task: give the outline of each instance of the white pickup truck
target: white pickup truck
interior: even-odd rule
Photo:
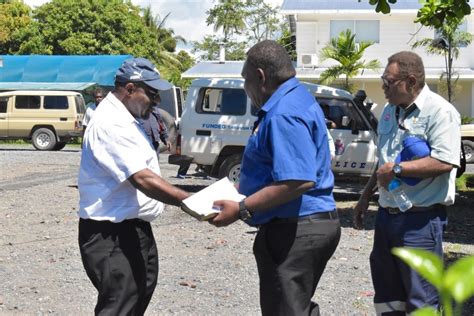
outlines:
[[[199,165],[209,176],[221,178],[227,176],[234,182],[239,178],[242,155],[256,118],[256,109],[251,106],[251,101],[247,97],[243,88],[244,79],[213,79],[207,78],[194,80],[189,88],[183,112],[179,126],[176,153],[169,156],[169,164],[179,164],[185,162],[193,162]],[[315,97],[322,108],[327,120],[335,123],[329,129],[335,143],[335,157],[332,162],[332,167],[335,174],[356,175],[369,175],[373,172],[377,162],[376,157],[376,129],[377,121],[371,112],[365,106],[362,99],[356,98],[346,91],[325,86],[312,84],[304,83],[309,90]]]
[[[465,153],[466,163],[470,163],[474,162],[474,124],[467,124],[465,125],[461,125],[461,133],[462,145]]]

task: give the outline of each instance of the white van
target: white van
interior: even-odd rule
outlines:
[[[238,180],[240,173],[240,165],[244,149],[256,119],[257,110],[251,106],[251,102],[243,89],[244,79],[211,79],[195,79],[189,88],[182,117],[179,126],[178,145],[177,152],[169,157],[169,164],[179,164],[183,162],[193,162],[201,166],[209,176],[221,178],[227,176],[234,181]],[[304,83],[320,104],[328,121],[332,121],[335,125],[329,129],[335,143],[336,155],[332,162],[332,167],[335,174],[356,175],[371,175],[376,165],[376,120],[368,109],[347,91],[320,85]]]

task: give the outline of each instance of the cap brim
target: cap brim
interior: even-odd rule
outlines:
[[[173,86],[172,84],[165,80],[161,79],[155,79],[157,80],[153,80],[143,81],[143,83],[156,90],[168,90],[172,88]]]

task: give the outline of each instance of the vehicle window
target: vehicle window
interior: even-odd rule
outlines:
[[[43,105],[44,109],[62,110],[67,109],[69,108],[67,96],[44,96],[44,103]]]
[[[85,105],[84,100],[80,95],[76,95],[75,98],[76,108],[76,112],[82,114],[86,113],[85,112]]]
[[[33,96],[24,95],[20,96],[16,96],[15,99],[15,108],[18,109],[39,109],[40,107],[41,97],[39,96]]]
[[[350,130],[353,126],[355,119],[355,128],[358,130],[368,130],[366,125],[350,100],[346,100],[317,97],[316,98],[322,109],[325,116],[328,128],[345,129]]]
[[[170,89],[168,90],[160,91],[159,93],[161,101],[159,107],[161,109],[169,113],[172,117],[176,117],[175,102],[174,93],[174,89]]]
[[[182,112],[183,106],[182,102],[183,98],[181,89],[179,88],[175,88],[177,101],[178,109],[178,113],[180,118],[182,116]]]
[[[1,97],[0,100],[0,113],[6,113],[7,109],[8,99],[10,98],[6,97]]]
[[[227,115],[243,115],[246,113],[247,101],[247,97],[244,90],[240,89],[224,89],[208,88],[201,90],[199,100],[195,110],[199,113],[203,113]]]

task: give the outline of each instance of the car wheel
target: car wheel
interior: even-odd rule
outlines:
[[[471,163],[474,162],[474,142],[472,141],[466,140],[462,140],[462,144],[465,154],[465,158],[467,163]]]
[[[228,177],[233,183],[237,183],[239,181],[242,156],[241,154],[235,154],[226,158],[223,162],[219,169],[219,178],[221,178]]]
[[[67,143],[65,142],[58,142],[53,149],[54,151],[58,151],[64,148],[65,147]]]
[[[168,140],[171,144],[173,149],[176,145],[177,133],[177,129],[176,124],[174,119],[168,112],[163,110],[164,109],[158,109],[158,111],[167,129],[168,135]],[[160,142],[159,152],[161,153],[167,150],[166,146],[161,143]]]
[[[32,136],[32,141],[33,145],[37,150],[41,150],[45,151],[49,150],[53,150],[57,143],[56,138],[54,132],[47,128],[40,128],[36,130],[35,130]]]

